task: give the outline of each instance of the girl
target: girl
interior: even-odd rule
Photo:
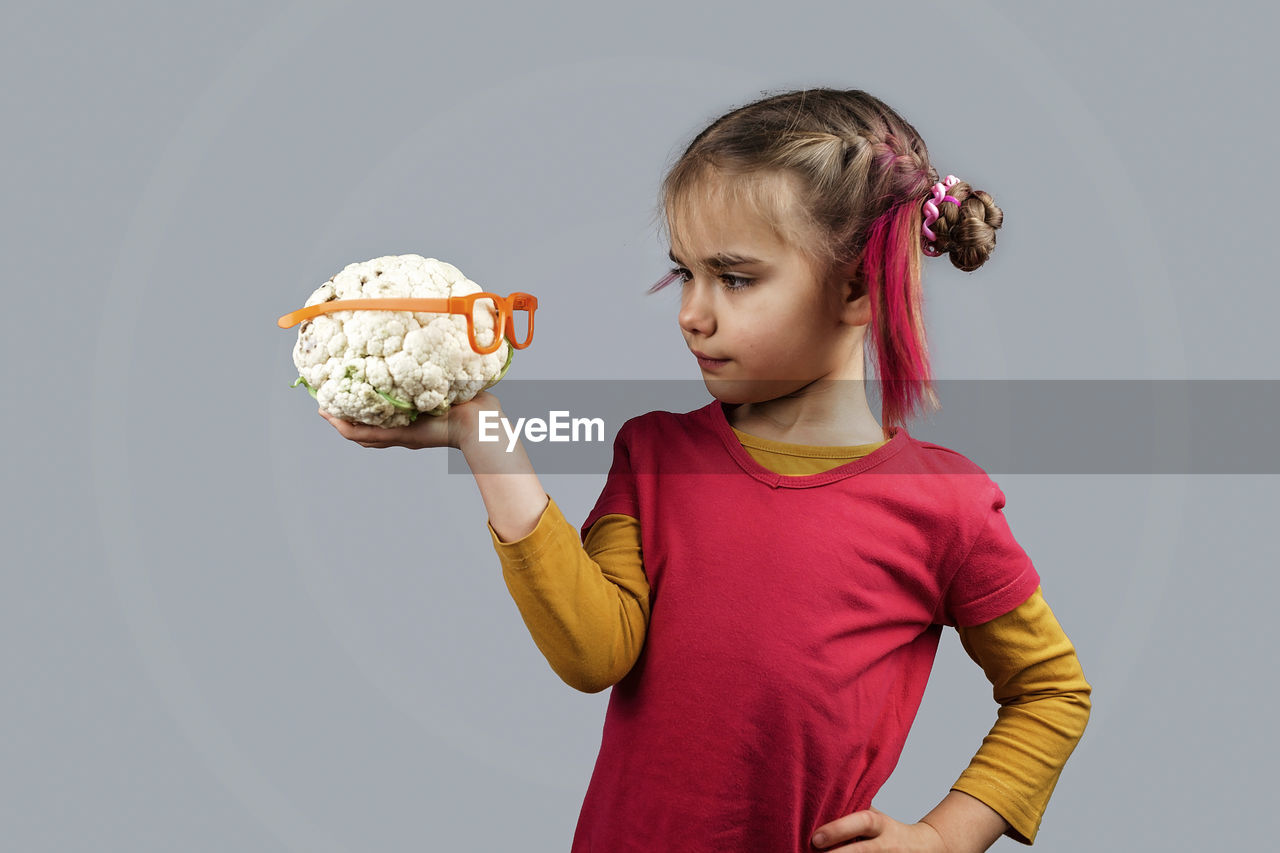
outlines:
[[[941,183],[918,132],[892,109],[864,91],[821,88],[777,94],[728,112],[698,134],[665,179],[661,194],[675,268],[650,291],[681,282],[678,324],[715,401],[693,412],[647,412],[620,427],[604,491],[580,529],[573,528],[538,482],[523,447],[478,442],[478,412],[502,410],[489,392],[439,417],[388,430],[329,419],[343,436],[367,447],[461,448],[477,480],[506,582],[539,649],[562,680],[585,693],[612,688],[598,757],[576,828],[573,851],[981,851],[1003,834],[1030,845],[1058,776],[1088,722],[1091,695],[1072,646],[1042,596],[1037,571],[1005,522],[1003,493],[981,468],[957,452],[911,437],[903,422],[925,403],[938,406],[930,384],[920,282],[921,254],[948,257],[961,270],[974,271],[990,256],[1003,216],[990,195],[950,176]],[[871,806],[897,760],[917,710],[944,625],[951,625],[993,685],[998,718],[971,762],[936,807],[916,823],[902,823]],[[882,387],[881,423],[871,413],[864,391],[865,350],[873,350]]]

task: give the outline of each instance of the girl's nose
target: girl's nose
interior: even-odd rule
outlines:
[[[715,324],[710,295],[694,281],[690,281],[683,289],[678,321],[681,328],[687,332],[708,335],[714,331]]]

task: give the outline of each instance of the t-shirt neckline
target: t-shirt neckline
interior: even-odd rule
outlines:
[[[821,485],[855,475],[878,465],[900,452],[911,439],[905,427],[889,427],[890,437],[884,444],[866,455],[826,471],[804,475],[786,475],[775,472],[758,463],[743,446],[735,434],[732,426],[728,421],[723,401],[713,400],[703,410],[714,432],[718,435],[729,454],[745,472],[760,481],[775,487],[803,488]]]

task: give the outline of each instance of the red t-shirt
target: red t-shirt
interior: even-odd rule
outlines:
[[[896,429],[887,443],[863,457],[820,474],[782,476],[758,464],[736,439],[719,400],[689,413],[651,412],[625,422],[615,439],[613,464],[602,494],[581,528],[582,539],[601,516],[618,512],[639,519],[644,567],[651,587],[651,612],[644,647],[633,669],[611,689],[599,754],[585,797],[572,846],[574,853],[673,853],[677,851],[808,851],[816,827],[869,805],[897,762],[924,690],[943,625],[979,625],[1013,609],[1033,594],[1040,580],[1030,558],[1014,539],[1003,514],[1004,494],[982,469],[960,454]]]

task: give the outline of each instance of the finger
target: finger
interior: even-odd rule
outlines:
[[[345,435],[349,436],[368,435],[374,428],[367,424],[331,415],[326,415],[330,422],[341,431]]]
[[[356,423],[333,416],[326,412],[322,411],[320,413],[342,436],[363,446],[369,446],[365,443],[374,440],[376,436],[371,434],[376,428],[368,425]]]
[[[825,846],[817,847],[825,853],[874,853],[885,850],[894,850],[898,848],[884,846],[883,838],[874,838],[860,835],[846,840],[833,840],[826,842]]]
[[[847,815],[820,827],[814,834],[812,841],[815,847],[823,848],[839,842],[849,841],[861,837],[869,838],[879,836],[884,830],[884,814],[877,811],[869,809]]]

